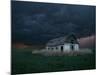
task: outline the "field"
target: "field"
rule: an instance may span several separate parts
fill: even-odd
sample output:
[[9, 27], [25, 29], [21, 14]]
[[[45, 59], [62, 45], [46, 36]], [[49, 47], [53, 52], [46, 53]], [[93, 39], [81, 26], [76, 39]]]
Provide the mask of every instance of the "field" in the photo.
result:
[[78, 56], [47, 56], [47, 57], [35, 54], [32, 54], [32, 50], [34, 49], [27, 49], [29, 48], [24, 49], [20, 49], [12, 48], [12, 64], [11, 62], [12, 66], [12, 74], [20, 74], [29, 73], [33, 73], [48, 72], [63, 71], [67, 71], [78, 70], [93, 69], [95, 69], [95, 53], [93, 54]]

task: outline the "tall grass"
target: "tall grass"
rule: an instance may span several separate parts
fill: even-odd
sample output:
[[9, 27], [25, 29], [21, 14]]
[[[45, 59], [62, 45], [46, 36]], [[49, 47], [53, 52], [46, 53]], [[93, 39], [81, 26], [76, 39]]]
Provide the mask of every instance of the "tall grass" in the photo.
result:
[[40, 55], [36, 54], [32, 54], [31, 49], [30, 50], [28, 49], [12, 49], [12, 74], [19, 74], [28, 73], [32, 73], [47, 72], [62, 71], [78, 70], [91, 69], [95, 69], [95, 54], [84, 55], [80, 56], [47, 56], [47, 57]]

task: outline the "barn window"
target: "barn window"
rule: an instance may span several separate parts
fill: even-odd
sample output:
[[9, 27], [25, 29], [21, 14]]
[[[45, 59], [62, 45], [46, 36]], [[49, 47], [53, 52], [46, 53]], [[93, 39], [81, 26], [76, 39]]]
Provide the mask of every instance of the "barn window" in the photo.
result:
[[56, 49], [57, 51], [58, 47], [56, 47]]
[[74, 42], [74, 40], [71, 40], [71, 44], [75, 43]]
[[52, 48], [51, 48], [52, 50], [54, 49]]

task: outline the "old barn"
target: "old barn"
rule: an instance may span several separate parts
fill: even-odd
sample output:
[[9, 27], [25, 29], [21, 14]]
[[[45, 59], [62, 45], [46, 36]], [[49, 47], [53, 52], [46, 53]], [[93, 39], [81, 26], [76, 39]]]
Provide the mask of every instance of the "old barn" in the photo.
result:
[[59, 51], [63, 52], [70, 51], [78, 51], [79, 49], [79, 42], [77, 40], [76, 36], [74, 34], [70, 34], [70, 35], [64, 37], [60, 37], [55, 39], [50, 40], [46, 45], [46, 50], [55, 51]]

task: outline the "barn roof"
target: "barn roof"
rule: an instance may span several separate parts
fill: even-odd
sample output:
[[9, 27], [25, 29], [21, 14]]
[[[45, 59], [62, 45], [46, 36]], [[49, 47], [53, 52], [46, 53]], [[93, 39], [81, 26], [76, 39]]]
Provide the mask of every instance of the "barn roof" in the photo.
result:
[[70, 34], [67, 36], [61, 37], [50, 40], [46, 45], [49, 46], [54, 46], [63, 45], [65, 43], [71, 43], [72, 40], [74, 42], [72, 43], [77, 43], [78, 45], [78, 42], [76, 36], [74, 34]]

